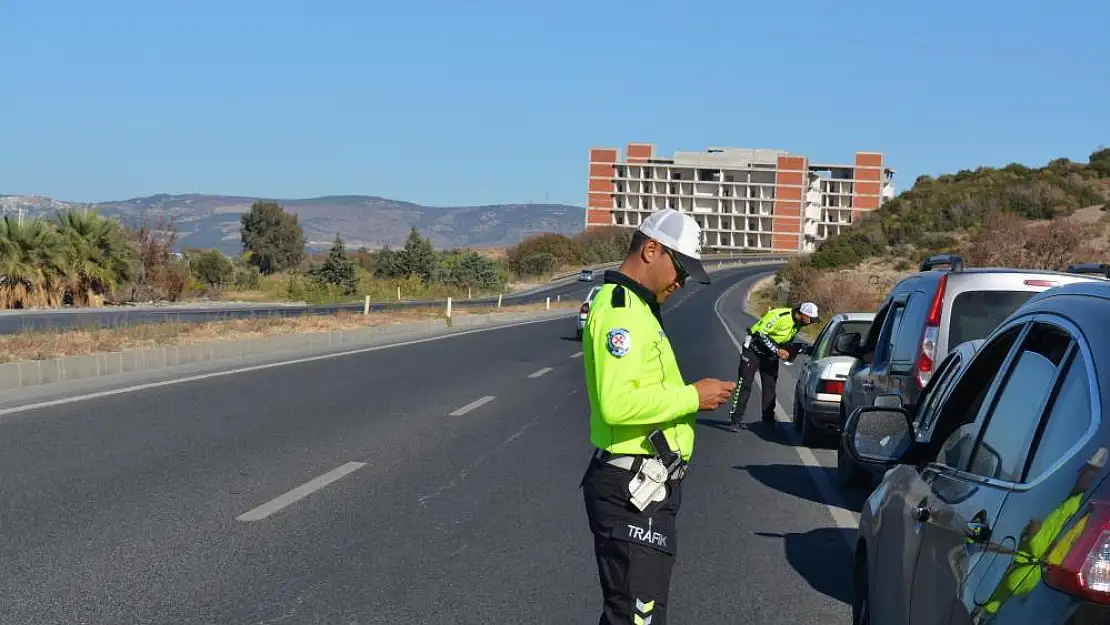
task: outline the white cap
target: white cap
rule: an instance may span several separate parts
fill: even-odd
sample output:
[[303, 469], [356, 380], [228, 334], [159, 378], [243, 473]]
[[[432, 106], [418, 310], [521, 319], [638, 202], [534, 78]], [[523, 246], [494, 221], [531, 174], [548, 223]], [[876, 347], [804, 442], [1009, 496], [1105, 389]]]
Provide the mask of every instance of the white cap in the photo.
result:
[[818, 309], [815, 303], [811, 302], [803, 302], [799, 308], [799, 312], [811, 318], [815, 321], [819, 319]]
[[701, 229], [693, 217], [670, 208], [652, 212], [640, 225], [638, 230], [674, 252], [679, 265], [695, 281], [708, 285], [710, 281], [701, 262]]

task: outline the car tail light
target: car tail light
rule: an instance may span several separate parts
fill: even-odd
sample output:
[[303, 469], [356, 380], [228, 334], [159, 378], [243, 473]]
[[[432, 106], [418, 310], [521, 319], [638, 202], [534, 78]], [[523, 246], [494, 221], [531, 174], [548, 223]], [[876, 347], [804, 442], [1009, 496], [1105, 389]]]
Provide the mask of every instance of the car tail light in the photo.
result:
[[928, 315], [923, 333], [920, 354], [916, 365], [917, 373], [916, 377], [919, 388], [923, 389], [931, 378], [935, 364], [936, 346], [939, 334], [939, 328], [943, 311], [943, 300], [945, 295], [948, 277], [945, 273], [941, 278]]
[[819, 393], [837, 395], [842, 395], [844, 390], [844, 380], [819, 379], [817, 391]]
[[1062, 592], [1096, 603], [1110, 604], [1110, 502], [1103, 500], [1090, 502], [1086, 511], [1067, 531], [1062, 533], [1044, 555], [1043, 578], [1046, 584]]
[[580, 308], [580, 315], [583, 316], [587, 315], [589, 311], [590, 306], [588, 302], [584, 302]]

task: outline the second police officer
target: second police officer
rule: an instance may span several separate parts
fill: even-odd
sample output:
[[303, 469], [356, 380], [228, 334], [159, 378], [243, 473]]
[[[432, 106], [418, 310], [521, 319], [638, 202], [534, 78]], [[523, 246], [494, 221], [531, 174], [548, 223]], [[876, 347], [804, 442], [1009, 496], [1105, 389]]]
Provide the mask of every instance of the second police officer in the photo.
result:
[[759, 371], [762, 390], [761, 419], [766, 431], [771, 432], [775, 424], [776, 389], [780, 360], [790, 360], [796, 352], [794, 340], [799, 329], [819, 320], [818, 307], [812, 302], [805, 302], [796, 308], [784, 307], [771, 309], [749, 328], [742, 351], [729, 428], [732, 432], [738, 432], [750, 397], [755, 375]]

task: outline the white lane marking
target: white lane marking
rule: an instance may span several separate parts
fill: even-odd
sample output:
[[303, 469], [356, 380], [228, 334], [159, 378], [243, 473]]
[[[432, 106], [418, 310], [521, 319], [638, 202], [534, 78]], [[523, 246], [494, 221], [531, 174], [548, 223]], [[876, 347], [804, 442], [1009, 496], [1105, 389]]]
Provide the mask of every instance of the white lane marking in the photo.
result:
[[553, 370], [553, 367], [546, 367], [532, 373], [527, 377], [531, 378], [537, 378]]
[[189, 376], [156, 382], [146, 383], [110, 390], [77, 395], [69, 397], [0, 409], [0, 417], [15, 413], [85, 401], [102, 397], [118, 395], [190, 382], [286, 366], [323, 360], [440, 340], [448, 338], [521, 326], [563, 320], [563, 317], [552, 319], [545, 319], [512, 323], [494, 327], [462, 331], [383, 345], [275, 362]]
[[583, 354], [583, 352], [582, 351], [578, 351], [570, 356], [572, 358], [577, 358], [582, 356]]
[[485, 396], [457, 409], [449, 414], [451, 416], [461, 416], [473, 410], [494, 400], [496, 396]]
[[237, 517], [236, 520], [243, 522], [252, 522], [261, 520], [302, 499], [364, 466], [366, 463], [356, 462], [349, 462], [337, 468], [287, 492], [276, 498]]
[[[825, 501], [825, 505], [837, 526], [843, 530], [854, 530], [858, 528], [858, 522], [855, 517], [846, 507], [839, 493], [829, 481], [823, 467], [809, 448], [802, 445], [791, 429], [787, 431], [802, 462], [808, 469], [818, 489]], [[714, 305], [714, 311], [738, 353], [742, 353], [742, 345], [726, 321], [720, 310], [720, 303], [740, 284], [738, 283], [723, 292]], [[780, 403], [776, 401], [776, 416], [779, 422], [792, 423], [790, 419]], [[848, 531], [841, 533], [851, 549], [854, 545], [853, 538]], [[759, 379], [756, 377], [755, 384], [760, 385]]]

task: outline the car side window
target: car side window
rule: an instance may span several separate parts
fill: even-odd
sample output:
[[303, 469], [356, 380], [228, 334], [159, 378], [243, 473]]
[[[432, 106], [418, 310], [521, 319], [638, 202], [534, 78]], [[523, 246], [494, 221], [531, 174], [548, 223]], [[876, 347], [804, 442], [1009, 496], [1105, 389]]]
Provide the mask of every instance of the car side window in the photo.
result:
[[915, 411], [915, 418], [918, 423], [918, 432], [928, 431], [934, 424], [938, 415], [937, 409], [938, 405], [958, 378], [963, 358], [958, 354], [953, 354], [943, 362], [939, 371], [930, 381], [919, 398], [918, 406]]
[[826, 356], [832, 342], [834, 325], [830, 323], [823, 328], [813, 343], [812, 360], [816, 361]]
[[889, 362], [891, 353], [898, 334], [905, 308], [903, 304], [895, 303], [891, 306], [890, 312], [879, 336], [877, 348], [874, 357], [876, 363], [883, 362]]
[[[909, 297], [900, 320], [899, 326], [892, 337], [890, 356], [888, 360], [892, 363], [911, 365], [916, 361], [922, 342], [921, 332], [923, 331], [931, 302], [923, 293], [913, 292]], [[909, 331], [911, 328], [918, 331]]]
[[862, 363], [870, 364], [873, 362], [875, 354], [875, 347], [881, 335], [882, 328], [885, 326], [885, 321], [890, 312], [894, 309], [889, 299], [881, 304], [866, 335], [861, 338], [860, 347], [861, 355], [859, 359]]
[[1057, 461], [1062, 459], [1067, 451], [1085, 435], [1092, 422], [1092, 402], [1086, 361], [1079, 350], [1075, 350], [1062, 379], [1036, 447], [1025, 481], [1032, 482], [1050, 470]]
[[1012, 482], [1021, 482], [1024, 467], [1035, 438], [1036, 432], [1060, 367], [1072, 341], [1071, 336], [1059, 327], [1037, 322], [1028, 335], [991, 408], [985, 431], [968, 468], [969, 473]]
[[[985, 411], [981, 410], [983, 402], [998, 372], [1004, 365], [1008, 356], [1024, 326], [1018, 325], [1008, 329], [983, 346], [973, 360], [956, 379], [952, 390], [936, 410], [934, 430], [925, 453], [926, 460], [932, 456], [933, 462], [961, 470], [967, 466], [970, 459], [973, 444]], [[936, 448], [935, 456], [929, 452]]]

